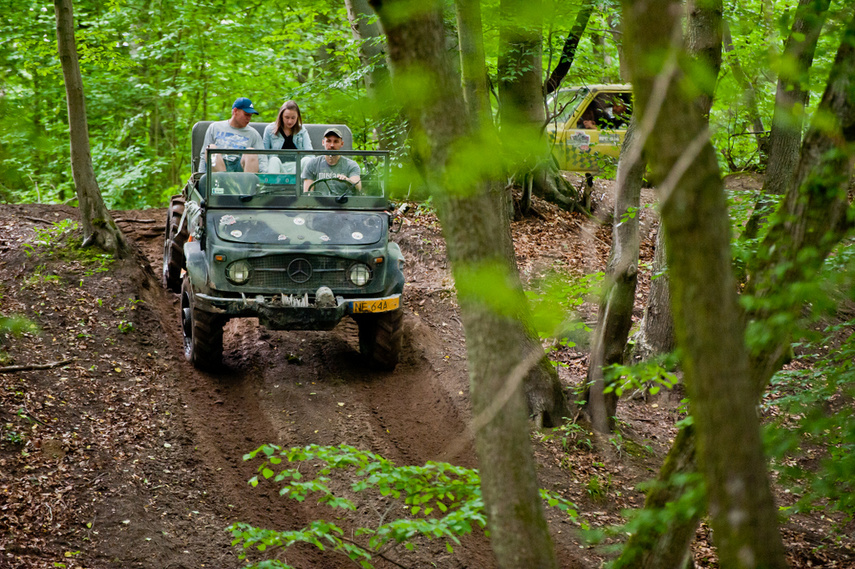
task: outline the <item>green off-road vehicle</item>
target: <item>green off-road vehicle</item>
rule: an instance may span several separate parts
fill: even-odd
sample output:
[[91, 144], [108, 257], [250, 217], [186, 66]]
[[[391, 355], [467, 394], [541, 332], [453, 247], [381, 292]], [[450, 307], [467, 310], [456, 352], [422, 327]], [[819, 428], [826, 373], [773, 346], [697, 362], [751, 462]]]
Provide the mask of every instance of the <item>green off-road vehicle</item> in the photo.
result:
[[[273, 330], [331, 330], [345, 317], [350, 317], [358, 324], [360, 352], [374, 367], [390, 370], [398, 363], [402, 337], [403, 257], [398, 245], [388, 240], [392, 221], [386, 185], [389, 158], [387, 152], [329, 151], [208, 150], [203, 174], [199, 170], [200, 149], [208, 122], [199, 122], [193, 128], [193, 174], [180, 196], [173, 196], [167, 213], [163, 260], [163, 282], [167, 289], [179, 293], [185, 357], [197, 367], [209, 369], [222, 362], [224, 325], [231, 318], [256, 317], [261, 325]], [[339, 154], [357, 162], [361, 170], [361, 188], [343, 180], [320, 179], [304, 191], [301, 174], [305, 161], [315, 156]], [[233, 160], [243, 154], [256, 154], [262, 165], [275, 155], [281, 164], [261, 172], [212, 172], [212, 160]], [[344, 125], [305, 125], [317, 150], [327, 129], [334, 126], [343, 134], [344, 149], [352, 148], [352, 134]], [[252, 123], [261, 133], [266, 123]]]

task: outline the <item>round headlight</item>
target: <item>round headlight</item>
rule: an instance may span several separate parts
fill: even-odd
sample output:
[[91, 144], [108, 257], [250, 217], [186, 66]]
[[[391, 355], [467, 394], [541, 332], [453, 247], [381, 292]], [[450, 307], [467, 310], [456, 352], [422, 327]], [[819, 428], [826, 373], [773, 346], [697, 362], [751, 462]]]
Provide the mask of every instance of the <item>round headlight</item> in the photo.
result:
[[348, 274], [350, 281], [355, 285], [360, 287], [365, 285], [371, 280], [371, 270], [367, 265], [361, 264], [355, 264], [349, 269]]
[[226, 276], [228, 280], [234, 284], [241, 285], [246, 283], [249, 279], [251, 275], [251, 269], [249, 263], [245, 260], [239, 260], [232, 263], [226, 268]]

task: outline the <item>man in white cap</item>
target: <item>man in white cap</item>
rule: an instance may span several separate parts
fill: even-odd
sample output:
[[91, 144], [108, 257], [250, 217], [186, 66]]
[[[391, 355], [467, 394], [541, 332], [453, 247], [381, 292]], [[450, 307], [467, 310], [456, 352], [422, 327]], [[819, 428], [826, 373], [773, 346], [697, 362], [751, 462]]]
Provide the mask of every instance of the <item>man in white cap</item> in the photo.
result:
[[[208, 148], [222, 148], [239, 150], [244, 149], [263, 149], [262, 136], [253, 128], [249, 126], [252, 116], [258, 114], [249, 98], [242, 97], [235, 100], [233, 104], [231, 118], [227, 120], [214, 122], [209, 125], [202, 145], [200, 167], [201, 172], [206, 172], [206, 152]], [[214, 172], [267, 172], [267, 157], [253, 154], [233, 155], [216, 154], [212, 156], [212, 166]]]
[[[303, 186], [305, 192], [315, 181], [325, 179], [349, 181], [357, 190], [361, 189], [360, 168], [358, 164], [345, 156], [337, 155], [322, 155], [308, 160], [302, 170]], [[322, 142], [324, 149], [332, 151], [341, 150], [343, 143], [342, 132], [338, 128], [331, 127], [326, 130]], [[335, 182], [336, 188], [330, 183], [320, 184], [313, 188], [321, 193], [328, 193], [333, 190], [342, 191], [347, 190], [348, 184]]]

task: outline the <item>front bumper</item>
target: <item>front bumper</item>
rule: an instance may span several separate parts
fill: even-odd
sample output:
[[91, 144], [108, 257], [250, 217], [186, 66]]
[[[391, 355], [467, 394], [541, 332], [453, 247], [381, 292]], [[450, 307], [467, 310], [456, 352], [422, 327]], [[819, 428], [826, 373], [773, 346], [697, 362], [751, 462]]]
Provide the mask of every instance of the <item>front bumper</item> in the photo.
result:
[[317, 295], [314, 303], [310, 300], [307, 294], [301, 296], [280, 294], [276, 295], [261, 295], [234, 297], [221, 297], [208, 294], [196, 293], [196, 307], [204, 311], [222, 314], [230, 318], [245, 317], [257, 317], [261, 325], [273, 330], [331, 330], [345, 315], [378, 313], [395, 310], [400, 307], [401, 294], [397, 294], [384, 297], [349, 299], [339, 296], [333, 298], [330, 294], [321, 301]]

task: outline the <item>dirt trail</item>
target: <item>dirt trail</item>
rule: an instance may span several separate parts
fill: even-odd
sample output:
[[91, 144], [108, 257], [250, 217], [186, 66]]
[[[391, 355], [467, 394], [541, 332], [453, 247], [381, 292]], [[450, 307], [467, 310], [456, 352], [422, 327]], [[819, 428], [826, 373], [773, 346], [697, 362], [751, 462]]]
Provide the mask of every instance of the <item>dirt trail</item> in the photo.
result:
[[[234, 320], [226, 326], [224, 368], [215, 373], [199, 372], [181, 360], [177, 297], [164, 291], [159, 304], [175, 358], [185, 422], [198, 452], [217, 484], [214, 490], [235, 507], [230, 518], [277, 529], [300, 529], [314, 519], [332, 517], [332, 511], [307, 502], [299, 503], [279, 498], [273, 485], [249, 489], [246, 481], [255, 474], [255, 465], [242, 461], [243, 454], [267, 442], [287, 447], [311, 444], [336, 445], [344, 443], [371, 450], [399, 464], [422, 464], [431, 459], [475, 467], [474, 453], [466, 427], [468, 412], [466, 377], [459, 319], [452, 317], [438, 325], [444, 334], [436, 334], [433, 325], [408, 310], [405, 320], [404, 352], [394, 373], [378, 373], [367, 368], [358, 352], [357, 327], [348, 319], [331, 332], [277, 332], [259, 327], [255, 319]], [[447, 567], [492, 566], [482, 538], [475, 538], [456, 550], [453, 563], [441, 543], [426, 547], [421, 556], [425, 563], [436, 555], [447, 558]], [[305, 547], [287, 559], [293, 564], [301, 558], [311, 566], [344, 566], [346, 561]], [[157, 237], [142, 242], [142, 248], [154, 268], [160, 265], [160, 241]], [[367, 522], [370, 515], [357, 516]]]

